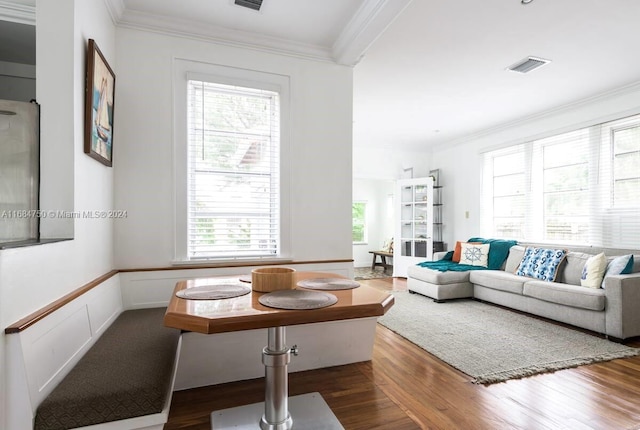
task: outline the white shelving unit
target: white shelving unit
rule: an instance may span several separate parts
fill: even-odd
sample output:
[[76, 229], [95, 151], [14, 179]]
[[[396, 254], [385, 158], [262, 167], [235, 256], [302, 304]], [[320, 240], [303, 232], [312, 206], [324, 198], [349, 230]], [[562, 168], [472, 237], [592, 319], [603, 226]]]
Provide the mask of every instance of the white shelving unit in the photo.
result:
[[394, 276], [406, 278], [408, 266], [432, 259], [433, 247], [433, 179], [429, 177], [401, 180], [397, 180], [396, 197], [396, 230], [394, 242]]

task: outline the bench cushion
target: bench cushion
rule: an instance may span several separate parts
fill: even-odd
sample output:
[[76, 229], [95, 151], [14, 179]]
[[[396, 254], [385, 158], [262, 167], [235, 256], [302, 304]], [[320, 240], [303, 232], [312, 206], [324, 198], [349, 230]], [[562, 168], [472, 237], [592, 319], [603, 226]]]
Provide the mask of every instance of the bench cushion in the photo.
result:
[[162, 411], [169, 391], [180, 331], [162, 326], [166, 307], [125, 311], [119, 316], [37, 409], [34, 426], [34, 430], [66, 429], [154, 414]]

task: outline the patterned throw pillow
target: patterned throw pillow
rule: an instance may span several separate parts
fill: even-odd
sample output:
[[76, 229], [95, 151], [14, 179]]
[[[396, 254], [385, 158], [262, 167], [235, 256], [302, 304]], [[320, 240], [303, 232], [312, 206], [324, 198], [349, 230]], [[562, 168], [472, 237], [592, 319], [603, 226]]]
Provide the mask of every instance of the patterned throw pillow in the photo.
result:
[[604, 288], [605, 286], [604, 278], [611, 275], [629, 274], [632, 273], [634, 263], [634, 259], [632, 253], [627, 255], [619, 256], [614, 258], [608, 265], [603, 280], [601, 287]]
[[488, 267], [488, 258], [490, 246], [489, 244], [484, 244], [462, 243], [461, 246], [461, 253], [460, 264], [464, 264], [468, 265], [477, 266]]
[[516, 272], [517, 275], [530, 277], [548, 281], [554, 281], [557, 275], [559, 265], [564, 259], [567, 251], [563, 250], [527, 247], [522, 260]]
[[601, 286], [605, 271], [607, 267], [607, 261], [604, 252], [588, 258], [583, 268], [581, 279], [581, 286], [592, 288], [600, 288]]
[[[454, 262], [460, 262], [462, 250], [462, 244], [466, 242], [463, 242], [457, 241], [455, 247], [452, 258], [453, 263]], [[480, 242], [469, 242], [467, 243], [476, 244], [483, 244]]]

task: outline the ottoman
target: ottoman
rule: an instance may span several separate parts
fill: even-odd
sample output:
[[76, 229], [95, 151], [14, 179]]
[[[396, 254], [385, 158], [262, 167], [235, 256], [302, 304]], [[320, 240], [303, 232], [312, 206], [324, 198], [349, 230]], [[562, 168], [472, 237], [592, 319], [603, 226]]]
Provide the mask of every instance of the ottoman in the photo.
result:
[[452, 271], [443, 272], [425, 268], [417, 266], [409, 266], [407, 272], [407, 284], [409, 292], [418, 293], [433, 298], [435, 302], [441, 302], [448, 299], [465, 298], [473, 297], [473, 287], [469, 280], [469, 271], [464, 271], [460, 272]]

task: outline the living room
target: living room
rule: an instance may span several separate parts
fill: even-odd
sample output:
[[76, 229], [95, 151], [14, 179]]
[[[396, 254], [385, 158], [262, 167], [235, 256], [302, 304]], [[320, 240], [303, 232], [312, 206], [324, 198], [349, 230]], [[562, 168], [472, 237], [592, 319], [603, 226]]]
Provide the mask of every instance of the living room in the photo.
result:
[[[406, 124], [377, 118], [358, 108], [375, 105], [360, 86], [369, 81], [394, 93], [392, 85], [406, 78], [375, 66], [374, 60], [403, 36], [404, 20], [414, 20], [446, 6], [426, 1], [400, 2], [407, 7], [375, 44], [369, 35], [368, 51], [347, 55], [356, 66], [283, 52], [277, 45], [259, 49], [245, 41], [228, 42], [220, 33], [207, 36], [185, 33], [185, 25], [198, 20], [193, 16], [167, 32], [144, 20], [131, 2], [20, 0], [6, 14], [37, 25], [37, 99], [41, 106], [42, 209], [78, 211], [127, 210], [127, 219], [75, 219], [43, 224], [45, 237], [70, 239], [53, 244], [0, 250], [0, 321], [4, 328], [113, 270], [129, 270], [113, 277], [119, 284], [165, 291], [192, 270], [175, 253], [174, 76], [177, 60], [253, 70], [289, 77], [291, 112], [287, 157], [289, 194], [283, 197], [286, 223], [283, 232], [283, 257], [306, 268], [351, 276], [356, 258], [351, 238], [351, 205], [358, 191], [352, 184], [360, 179], [392, 183], [411, 168], [415, 177], [427, 176], [431, 169], [440, 169], [444, 193], [445, 242], [450, 246], [481, 233], [481, 153], [500, 146], [640, 112], [640, 89], [631, 49], [617, 84], [585, 76], [581, 94], [554, 105], [545, 105], [545, 100], [571, 82], [562, 81], [543, 92], [502, 95], [488, 90], [479, 96], [488, 104], [501, 104], [503, 120], [479, 118], [484, 105], [454, 116], [444, 106], [467, 103], [451, 91], [451, 104], [441, 100], [433, 108], [451, 116], [449, 125], [424, 124], [424, 116], [413, 117], [397, 105], [386, 105], [379, 113], [399, 112], [434, 138], [426, 150], [419, 145], [431, 139], [410, 136]], [[525, 379], [488, 387], [474, 385], [446, 364], [379, 328], [374, 360], [350, 367], [328, 368], [292, 376], [292, 393], [325, 378], [334, 382], [329, 395], [334, 403], [347, 398], [355, 410], [359, 401], [367, 401], [368, 423], [345, 428], [430, 428], [474, 427], [481, 428], [557, 428], [588, 423], [605, 414], [595, 429], [614, 423], [624, 428], [638, 422], [640, 411], [633, 405], [640, 379], [637, 358], [543, 379]], [[117, 76], [113, 168], [102, 165], [84, 154], [84, 91], [86, 42], [94, 38]], [[582, 17], [585, 6], [578, 1], [562, 6], [565, 24], [589, 26], [593, 19], [574, 19], [571, 10]], [[544, 22], [546, 4], [541, 0], [526, 5], [514, 0], [517, 13], [533, 13]], [[638, 16], [637, 5], [627, 2], [603, 21], [618, 23], [625, 16]], [[567, 419], [558, 405], [574, 400], [573, 394], [583, 400], [583, 409]], [[0, 416], [7, 417], [8, 377], [3, 364], [0, 375], [3, 398]], [[364, 129], [370, 123], [406, 129], [403, 135]], [[445, 12], [473, 18], [471, 1]], [[403, 8], [384, 2], [358, 2], [346, 8], [354, 12], [359, 4], [382, 4], [400, 14]], [[527, 76], [514, 75], [507, 79], [535, 78], [553, 67], [553, 63]], [[521, 58], [508, 58], [507, 63], [497, 62], [498, 71], [510, 77], [503, 69]], [[411, 68], [414, 61], [395, 57], [392, 62]], [[205, 391], [196, 391], [182, 401], [194, 403]], [[520, 55], [555, 55], [528, 51], [534, 47], [527, 44]], [[8, 341], [4, 333], [0, 353], [5, 361]], [[260, 391], [259, 381], [245, 387], [248, 392]], [[416, 365], [396, 374], [404, 361]], [[225, 387], [218, 387], [212, 396], [224, 397]], [[502, 7], [495, 1], [485, 11]], [[385, 382], [378, 385], [371, 382], [378, 377]], [[412, 382], [411, 374], [425, 378]], [[135, 10], [118, 10], [123, 4]]]

